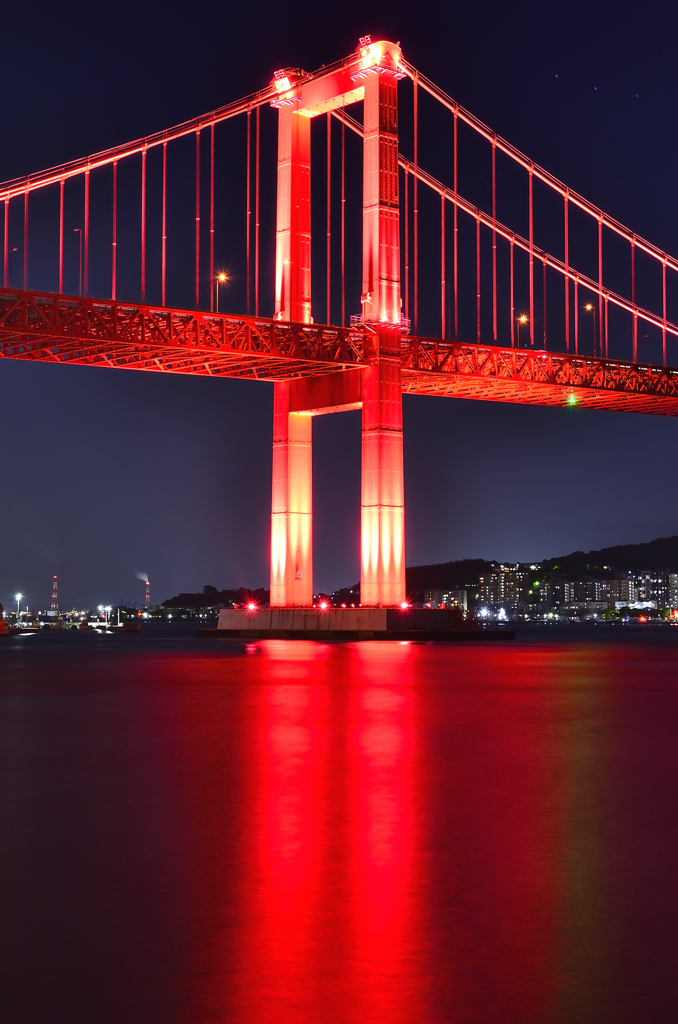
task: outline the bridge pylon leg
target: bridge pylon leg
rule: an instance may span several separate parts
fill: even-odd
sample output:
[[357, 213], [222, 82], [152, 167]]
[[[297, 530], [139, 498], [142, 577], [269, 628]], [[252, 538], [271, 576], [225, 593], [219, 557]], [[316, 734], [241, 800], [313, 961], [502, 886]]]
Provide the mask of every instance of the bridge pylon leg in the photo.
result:
[[361, 544], [361, 604], [371, 606], [395, 606], [405, 601], [404, 496], [401, 365], [399, 329], [380, 328], [375, 339], [374, 352], [363, 374], [362, 415]]
[[[274, 607], [296, 607], [313, 606], [312, 545], [312, 418], [302, 413], [290, 412], [290, 382], [281, 381], [274, 384], [274, 417], [273, 446], [270, 604]], [[310, 204], [310, 120], [285, 105], [279, 110], [276, 248], [276, 315], [280, 320], [311, 323]]]
[[290, 381], [276, 383], [274, 394], [273, 469], [271, 550], [271, 607], [301, 607], [313, 604], [312, 542], [312, 416], [289, 411]]
[[399, 237], [397, 77], [385, 66], [365, 76], [363, 186], [363, 315], [365, 322], [373, 326], [373, 349], [363, 374], [361, 524], [361, 604], [371, 606], [394, 606], [406, 601], [405, 571], [401, 353], [401, 315]]

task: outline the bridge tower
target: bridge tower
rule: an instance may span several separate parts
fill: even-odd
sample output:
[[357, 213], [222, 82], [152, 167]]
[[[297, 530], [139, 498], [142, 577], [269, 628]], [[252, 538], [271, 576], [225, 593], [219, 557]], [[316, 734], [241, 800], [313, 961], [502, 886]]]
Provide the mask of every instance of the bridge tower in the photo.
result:
[[400, 47], [388, 42], [372, 43], [367, 37], [351, 59], [311, 78], [296, 68], [276, 73], [274, 106], [279, 110], [276, 258], [276, 316], [282, 320], [311, 323], [310, 118], [364, 100], [362, 319], [370, 329], [371, 345], [366, 368], [274, 384], [274, 415], [271, 548], [271, 605], [275, 607], [311, 606], [313, 594], [312, 557], [312, 416], [362, 407], [361, 544], [361, 604], [369, 606], [394, 606], [405, 601], [404, 508], [402, 416], [398, 161], [397, 82], [402, 76]]

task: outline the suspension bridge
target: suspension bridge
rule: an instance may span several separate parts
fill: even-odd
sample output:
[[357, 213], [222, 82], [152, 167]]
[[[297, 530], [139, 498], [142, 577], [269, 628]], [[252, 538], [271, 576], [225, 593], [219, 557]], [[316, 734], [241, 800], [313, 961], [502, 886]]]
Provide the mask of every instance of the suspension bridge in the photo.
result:
[[[678, 307], [678, 261], [584, 199], [491, 130], [408, 63], [398, 44], [363, 37], [354, 53], [311, 74], [295, 67], [278, 70], [267, 88], [166, 131], [0, 185], [3, 216], [3, 286], [0, 290], [0, 354], [1, 358], [273, 381], [274, 409], [271, 545], [271, 606], [312, 607], [312, 417], [362, 408], [361, 603], [369, 607], [399, 606], [405, 599], [402, 393], [678, 416], [678, 369], [671, 366], [678, 330], [668, 311]], [[220, 253], [226, 249], [244, 284], [242, 313], [219, 312]], [[219, 134], [236, 124], [243, 128], [229, 137], [224, 166], [220, 164]], [[75, 275], [71, 230], [78, 234], [77, 289], [64, 287]], [[172, 306], [172, 290], [185, 292], [189, 280], [193, 301]], [[346, 111], [362, 103], [362, 124]], [[181, 287], [173, 283], [172, 268], [181, 267]], [[276, 180], [275, 207], [265, 189]], [[325, 323], [314, 322], [313, 310], [323, 308]]]

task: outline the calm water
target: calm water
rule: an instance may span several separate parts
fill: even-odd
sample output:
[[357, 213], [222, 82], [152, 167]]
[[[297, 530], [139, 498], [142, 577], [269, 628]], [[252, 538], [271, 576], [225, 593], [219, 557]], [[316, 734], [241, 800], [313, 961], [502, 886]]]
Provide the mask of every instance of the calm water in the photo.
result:
[[586, 1022], [676, 1022], [678, 1015], [678, 630], [646, 632], [543, 633], [496, 645], [328, 644], [274, 641], [245, 646], [175, 635], [108, 636], [42, 634], [0, 643], [0, 975], [0, 1019], [8, 1024], [160, 1024], [218, 1022], [257, 1024], [368, 1024]]

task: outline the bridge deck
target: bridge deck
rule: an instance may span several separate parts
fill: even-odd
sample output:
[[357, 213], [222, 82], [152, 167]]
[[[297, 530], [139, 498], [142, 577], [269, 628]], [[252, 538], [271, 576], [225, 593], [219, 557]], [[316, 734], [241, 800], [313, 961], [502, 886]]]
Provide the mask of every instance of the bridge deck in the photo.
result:
[[[0, 288], [0, 358], [264, 380], [293, 379], [363, 366], [371, 335], [369, 328], [292, 324], [265, 318], [244, 317]], [[678, 415], [678, 369], [577, 355], [419, 338], [403, 337], [403, 393], [433, 395], [537, 405], [586, 407], [661, 415]]]

